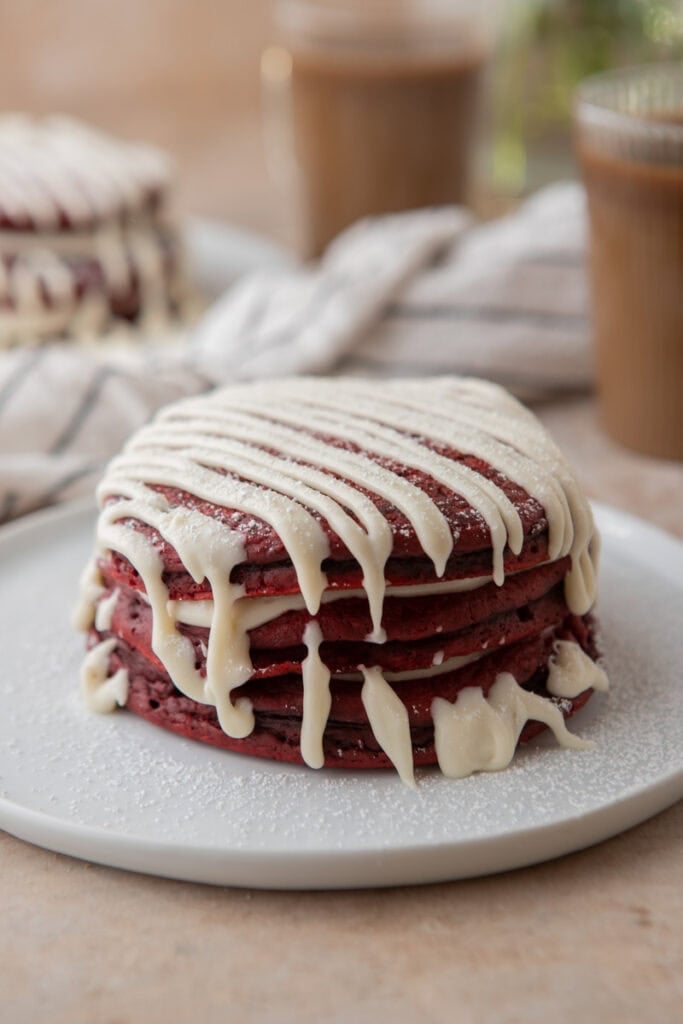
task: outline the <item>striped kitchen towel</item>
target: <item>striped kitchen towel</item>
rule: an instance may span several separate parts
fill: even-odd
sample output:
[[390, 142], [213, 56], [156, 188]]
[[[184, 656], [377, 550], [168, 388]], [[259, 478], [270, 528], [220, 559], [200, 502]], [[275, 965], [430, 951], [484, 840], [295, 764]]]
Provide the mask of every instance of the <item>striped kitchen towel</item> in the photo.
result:
[[225, 378], [275, 376], [296, 373], [338, 373], [387, 376], [406, 376], [461, 373], [492, 378], [524, 395], [588, 386], [592, 376], [591, 349], [586, 307], [584, 195], [577, 185], [561, 185], [545, 190], [510, 216], [479, 226], [462, 210], [451, 208], [415, 212], [364, 221], [344, 232], [328, 250], [319, 267], [268, 271], [246, 279], [214, 306], [195, 333], [195, 350], [209, 368]]
[[500, 221], [477, 224], [461, 209], [445, 208], [400, 214], [359, 223], [337, 238], [319, 265], [273, 268], [248, 274], [211, 308], [192, 336], [161, 345], [75, 347], [61, 343], [0, 353], [0, 521], [90, 491], [106, 460], [161, 404], [223, 383], [292, 373], [369, 375], [385, 377], [462, 373], [496, 379], [527, 399], [589, 386], [593, 376], [584, 266], [585, 232], [584, 195], [578, 186], [564, 185], [549, 188]]

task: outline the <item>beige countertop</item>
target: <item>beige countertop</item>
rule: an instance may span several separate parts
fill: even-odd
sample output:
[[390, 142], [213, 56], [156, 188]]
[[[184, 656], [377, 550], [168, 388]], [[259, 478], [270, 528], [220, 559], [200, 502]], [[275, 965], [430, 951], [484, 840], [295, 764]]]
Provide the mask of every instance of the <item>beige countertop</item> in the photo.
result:
[[[590, 849], [546, 864], [492, 877], [419, 888], [340, 893], [277, 893], [223, 889], [158, 879], [91, 865], [42, 850], [0, 833], [0, 1020], [5, 1024], [109, 1024], [248, 1021], [306, 1024], [342, 1022], [575, 1022], [675, 1024], [683, 1006], [683, 803], [625, 834]], [[258, 101], [257, 55], [268, 35], [264, 1], [206, 0], [190, 6], [158, 0], [102, 6], [79, 0], [55, 0], [49, 11], [29, 0], [3, 9], [3, 35], [16, 41], [0, 70], [5, 105], [18, 109], [68, 109], [126, 134], [151, 138], [172, 149], [180, 162], [182, 206], [281, 235], [278, 199], [268, 184], [255, 114]], [[589, 494], [683, 536], [683, 469], [680, 465], [633, 456], [609, 442], [596, 425], [594, 401], [581, 397], [542, 407], [539, 413], [573, 461]]]
[[649, 822], [598, 847], [544, 865], [494, 877], [420, 888], [344, 893], [271, 893], [212, 888], [127, 874], [79, 863], [0, 836], [0, 893], [4, 934], [2, 958], [3, 1021], [87, 1024], [254, 1021], [305, 1024], [360, 1022], [558, 1022], [652, 1022], [676, 1024], [681, 1009], [681, 840], [682, 804]]

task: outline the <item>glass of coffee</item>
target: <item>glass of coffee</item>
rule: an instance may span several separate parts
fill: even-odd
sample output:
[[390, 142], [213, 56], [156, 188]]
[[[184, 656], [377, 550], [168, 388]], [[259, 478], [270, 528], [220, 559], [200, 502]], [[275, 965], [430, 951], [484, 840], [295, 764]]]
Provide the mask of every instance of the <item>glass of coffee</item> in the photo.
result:
[[590, 222], [590, 261], [601, 419], [608, 433], [627, 446], [647, 454], [683, 459], [683, 66], [662, 64], [604, 74], [586, 81], [579, 90], [576, 108], [576, 144], [587, 193]]
[[279, 0], [274, 9], [281, 46], [267, 50], [262, 60], [269, 148], [276, 177], [288, 185], [289, 201], [296, 202], [303, 251], [316, 256], [344, 227], [367, 215], [466, 201], [482, 71], [490, 45], [491, 4], [484, 0]]

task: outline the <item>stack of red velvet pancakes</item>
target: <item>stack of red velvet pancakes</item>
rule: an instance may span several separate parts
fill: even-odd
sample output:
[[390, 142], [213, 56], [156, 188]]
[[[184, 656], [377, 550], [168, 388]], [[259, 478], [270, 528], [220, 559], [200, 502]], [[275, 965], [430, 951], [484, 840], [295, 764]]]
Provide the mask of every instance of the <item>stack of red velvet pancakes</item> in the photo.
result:
[[171, 165], [166, 155], [150, 146], [120, 141], [66, 117], [35, 118], [17, 114], [0, 117], [0, 346], [35, 343], [56, 338], [95, 338], [125, 326], [151, 332], [166, 330], [186, 313], [190, 298], [180, 235], [171, 211]]
[[549, 727], [562, 746], [586, 747], [564, 722], [607, 683], [597, 659], [594, 623], [596, 537], [591, 512], [567, 463], [536, 419], [503, 389], [487, 382], [458, 378], [386, 382], [346, 379], [289, 379], [228, 388], [167, 407], [111, 462], [100, 488], [96, 555], [84, 574], [79, 623], [89, 634], [81, 685], [89, 705], [102, 712], [122, 705], [164, 728], [229, 750], [316, 767], [376, 768], [394, 765], [405, 781], [412, 782], [414, 765], [437, 765], [453, 778], [508, 765], [518, 743]]

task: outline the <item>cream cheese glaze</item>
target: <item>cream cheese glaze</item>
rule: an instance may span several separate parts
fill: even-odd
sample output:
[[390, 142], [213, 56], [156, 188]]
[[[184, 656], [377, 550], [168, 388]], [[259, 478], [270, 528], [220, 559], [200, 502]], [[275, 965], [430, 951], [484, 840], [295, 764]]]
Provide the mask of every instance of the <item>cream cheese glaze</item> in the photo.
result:
[[[276, 597], [257, 597], [243, 598], [236, 602], [234, 614], [239, 616], [245, 629], [251, 630], [270, 621], [288, 611], [304, 609], [305, 604], [300, 594], [290, 594]], [[418, 597], [469, 592], [492, 582], [492, 576], [484, 576], [419, 585], [401, 585], [386, 587], [385, 597]], [[203, 600], [169, 601], [167, 610], [179, 623], [208, 628], [212, 625], [214, 613], [214, 602], [208, 598]], [[321, 604], [366, 596], [365, 589], [326, 590], [321, 597]]]
[[519, 737], [526, 722], [530, 720], [543, 722], [551, 729], [561, 746], [579, 750], [591, 749], [592, 744], [579, 738], [567, 730], [562, 713], [558, 707], [550, 701], [520, 687], [510, 673], [500, 673], [486, 696], [479, 687], [467, 687], [460, 691], [454, 703], [436, 697], [432, 706], [435, 734], [435, 745], [439, 766], [445, 775], [452, 778], [461, 778], [478, 771], [495, 771], [506, 767], [512, 759]]
[[549, 671], [546, 687], [549, 693], [560, 698], [573, 698], [588, 689], [606, 691], [609, 686], [607, 676], [603, 668], [586, 655], [577, 644], [565, 641], [556, 641], [554, 653], [549, 665]]
[[367, 668], [361, 665], [364, 681], [361, 691], [361, 699], [374, 735], [380, 745], [395, 767], [402, 781], [411, 787], [415, 787], [412, 747], [408, 714], [405, 706], [390, 685], [379, 667]]
[[319, 624], [314, 619], [306, 625], [303, 637], [303, 641], [307, 649], [307, 655], [302, 664], [303, 704], [303, 712], [301, 734], [301, 753], [306, 764], [313, 768], [320, 768], [324, 765], [323, 737], [331, 706], [330, 682], [331, 674], [320, 658], [319, 649], [323, 639]]
[[[102, 506], [97, 533], [98, 548], [123, 554], [139, 574], [152, 614], [152, 648], [180, 692], [197, 701], [215, 706], [221, 727], [231, 738], [247, 737], [256, 724], [250, 702], [231, 695], [252, 676], [248, 631], [291, 608], [305, 606], [312, 618], [301, 640], [308, 651], [301, 670], [305, 703], [300, 743], [304, 761], [315, 768], [323, 763], [322, 740], [330, 708], [330, 674], [320, 658], [321, 630], [315, 618], [321, 602], [350, 594], [330, 590], [323, 568], [330, 546], [320, 519], [325, 519], [359, 564], [373, 627], [369, 641], [383, 644], [382, 612], [387, 590], [384, 574], [394, 537], [380, 506], [387, 502], [404, 514], [439, 578], [458, 538], [432, 498], [400, 473], [401, 465], [415, 468], [464, 497], [489, 528], [492, 551], [491, 575], [461, 582], [469, 588], [491, 582], [504, 585], [504, 551], [520, 552], [524, 537], [519, 513], [499, 485], [433, 449], [440, 444], [479, 458], [516, 483], [543, 506], [548, 525], [549, 560], [570, 556], [571, 568], [565, 579], [566, 604], [574, 614], [584, 615], [595, 602], [597, 542], [590, 509], [562, 455], [534, 417], [502, 389], [487, 382], [449, 378], [419, 382], [375, 382], [315, 379], [286, 379], [231, 388], [172, 405], [138, 433], [110, 465], [98, 492]], [[433, 702], [438, 758], [446, 775], [501, 767], [510, 759], [526, 719], [546, 722], [563, 745], [582, 746], [564, 725], [561, 712], [553, 701], [525, 691], [503, 673], [487, 697], [461, 696], [448, 708]], [[202, 500], [265, 520], [280, 538], [297, 575], [301, 595], [271, 598], [245, 598], [242, 586], [230, 582], [232, 570], [246, 559], [243, 534], [199, 510], [175, 507], [154, 486], [177, 488]], [[361, 698], [376, 739], [406, 783], [413, 780], [412, 747], [406, 709], [390, 685], [392, 674], [371, 665], [358, 667], [363, 679]], [[174, 549], [193, 581], [210, 583], [212, 601], [171, 601], [163, 576], [164, 567], [154, 542], [123, 520], [148, 524]], [[551, 669], [559, 697], [573, 687], [601, 686], [599, 674], [590, 672], [580, 657], [559, 647]], [[197, 670], [192, 642], [177, 630], [178, 621], [209, 627], [205, 677]], [[79, 622], [84, 629], [92, 623], [100, 582], [92, 572], [85, 576]], [[450, 670], [449, 662], [435, 661], [431, 674]], [[352, 448], [325, 443], [321, 434], [340, 439]], [[377, 505], [359, 487], [380, 499]]]
[[127, 701], [129, 683], [127, 669], [119, 668], [114, 674], [110, 674], [108, 668], [110, 656], [117, 644], [116, 638], [110, 638], [95, 645], [88, 651], [81, 668], [81, 690], [86, 706], [96, 712], [104, 713], [112, 711], [118, 706], [123, 706]]
[[119, 593], [118, 588], [114, 588], [109, 594], [98, 602], [95, 613], [94, 625], [98, 632], [105, 632], [111, 629], [113, 614], [117, 604]]

